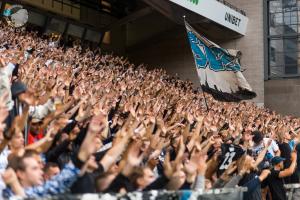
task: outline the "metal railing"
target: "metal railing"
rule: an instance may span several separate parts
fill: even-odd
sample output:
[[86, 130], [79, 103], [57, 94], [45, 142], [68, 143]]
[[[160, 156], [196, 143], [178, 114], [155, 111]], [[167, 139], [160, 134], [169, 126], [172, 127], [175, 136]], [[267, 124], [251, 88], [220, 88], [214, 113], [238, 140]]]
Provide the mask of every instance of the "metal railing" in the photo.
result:
[[238, 200], [243, 199], [243, 195], [247, 190], [247, 188], [237, 187], [239, 188], [224, 188], [208, 190], [204, 190], [194, 191], [190, 190], [172, 191], [168, 191], [154, 190], [146, 192], [133, 192], [125, 194], [111, 193], [90, 194], [74, 195], [67, 194], [43, 198], [43, 200], [62, 200], [66, 199], [79, 200], [90, 199], [97, 200], [101, 200], [114, 199], [119, 200], [123, 199], [134, 200], [157, 200], [180, 199], [191, 199], [189, 200], [204, 199], [210, 200], [219, 199], [223, 199]]
[[286, 188], [287, 192], [287, 199], [290, 200], [294, 200], [299, 199], [300, 189], [300, 184], [285, 184], [284, 187]]

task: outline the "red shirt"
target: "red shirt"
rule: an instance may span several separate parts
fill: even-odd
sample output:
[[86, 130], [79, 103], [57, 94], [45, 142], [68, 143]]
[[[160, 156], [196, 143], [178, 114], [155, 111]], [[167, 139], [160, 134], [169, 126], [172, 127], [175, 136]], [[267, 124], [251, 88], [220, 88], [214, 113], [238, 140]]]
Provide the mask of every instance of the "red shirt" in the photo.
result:
[[43, 138], [44, 135], [42, 131], [39, 132], [39, 133], [35, 135], [35, 134], [30, 133], [32, 132], [28, 132], [28, 139], [27, 144], [31, 144]]

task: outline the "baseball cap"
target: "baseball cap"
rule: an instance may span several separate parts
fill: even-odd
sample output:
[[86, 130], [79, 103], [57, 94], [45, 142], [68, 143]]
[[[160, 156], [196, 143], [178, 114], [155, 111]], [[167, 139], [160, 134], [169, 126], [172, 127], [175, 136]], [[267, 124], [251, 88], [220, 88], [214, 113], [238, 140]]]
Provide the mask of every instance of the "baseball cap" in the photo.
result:
[[32, 118], [31, 122], [34, 123], [38, 123], [42, 121], [42, 119], [34, 118]]
[[276, 165], [283, 161], [285, 161], [285, 158], [279, 157], [280, 156], [276, 156], [272, 158], [271, 161], [272, 165]]
[[15, 82], [14, 82], [11, 87], [11, 90], [13, 98], [15, 98], [22, 93], [26, 92], [27, 88], [27, 86], [23, 83], [19, 81]]

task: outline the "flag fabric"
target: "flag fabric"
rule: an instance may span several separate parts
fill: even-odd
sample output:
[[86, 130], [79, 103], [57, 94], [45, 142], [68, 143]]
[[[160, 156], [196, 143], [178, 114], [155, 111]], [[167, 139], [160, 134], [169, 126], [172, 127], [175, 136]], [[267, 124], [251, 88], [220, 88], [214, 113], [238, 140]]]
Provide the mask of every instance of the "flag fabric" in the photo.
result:
[[185, 23], [187, 33], [191, 48], [193, 54], [198, 75], [202, 89], [206, 92], [210, 93], [215, 99], [223, 101], [228, 101], [237, 102], [243, 100], [251, 99], [256, 97], [256, 93], [252, 91], [251, 87], [243, 75], [241, 71], [241, 66], [239, 60], [241, 53], [235, 50], [228, 50], [220, 47], [216, 44], [207, 39], [199, 34], [186, 22]]

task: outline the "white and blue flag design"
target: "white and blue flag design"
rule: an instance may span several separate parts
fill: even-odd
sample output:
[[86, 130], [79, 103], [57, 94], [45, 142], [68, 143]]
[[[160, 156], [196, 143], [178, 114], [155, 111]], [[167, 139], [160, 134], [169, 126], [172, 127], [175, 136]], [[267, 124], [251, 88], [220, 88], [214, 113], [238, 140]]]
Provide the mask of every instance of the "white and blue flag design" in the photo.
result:
[[239, 62], [239, 58], [240, 52], [232, 50], [223, 49], [216, 44], [210, 41], [196, 32], [186, 21], [185, 23], [187, 33], [191, 48], [193, 54], [198, 75], [202, 89], [206, 92], [212, 94], [215, 99], [223, 101], [239, 101], [249, 99], [256, 97], [256, 93], [252, 91], [251, 87], [246, 80], [241, 72], [241, 66]]

